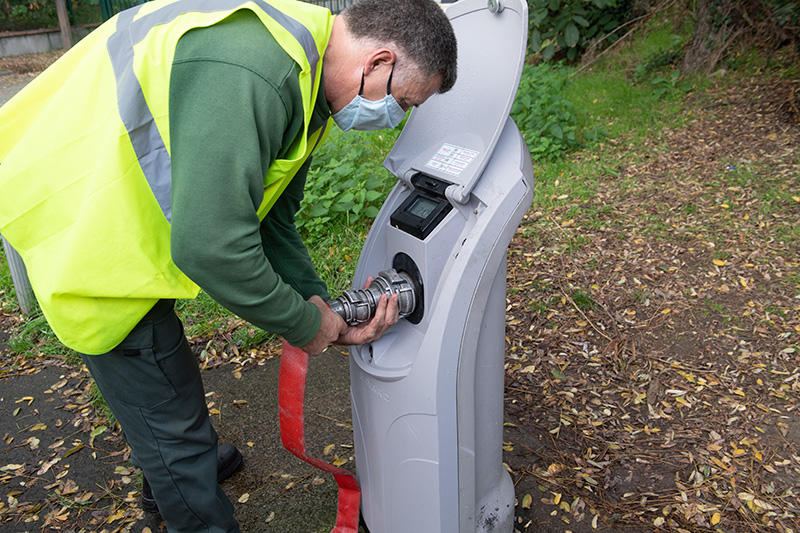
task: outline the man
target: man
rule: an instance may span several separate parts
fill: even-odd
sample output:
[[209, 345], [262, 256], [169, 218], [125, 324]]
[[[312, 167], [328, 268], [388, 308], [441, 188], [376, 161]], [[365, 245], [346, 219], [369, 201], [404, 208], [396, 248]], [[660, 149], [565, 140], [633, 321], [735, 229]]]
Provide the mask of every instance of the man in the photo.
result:
[[292, 220], [299, 206], [311, 152], [323, 138], [330, 116], [343, 130], [396, 127], [410, 107], [422, 104], [432, 93], [448, 91], [455, 81], [456, 41], [448, 20], [433, 0], [360, 0], [337, 18], [321, 8], [290, 0], [158, 0], [127, 10], [93, 32], [0, 110], [0, 231], [22, 255], [43, 312], [62, 342], [80, 352], [117, 420], [170, 531], [238, 531], [232, 506], [216, 482], [233, 471], [241, 457], [230, 445], [218, 460], [216, 434], [209, 421], [199, 370], [172, 307], [175, 298], [194, 298], [201, 288], [234, 313], [314, 355], [332, 343], [355, 344], [373, 341], [398, 320], [397, 299], [382, 300], [372, 322], [350, 328], [323, 303], [328, 291], [315, 272]]

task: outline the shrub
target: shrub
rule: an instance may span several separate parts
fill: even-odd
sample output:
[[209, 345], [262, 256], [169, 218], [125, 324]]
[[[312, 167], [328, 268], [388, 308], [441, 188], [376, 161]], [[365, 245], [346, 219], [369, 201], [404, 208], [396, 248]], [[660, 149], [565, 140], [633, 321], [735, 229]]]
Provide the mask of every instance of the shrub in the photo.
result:
[[561, 52], [570, 60], [576, 60], [592, 41], [608, 34], [625, 22], [631, 14], [631, 0], [528, 0], [530, 16], [529, 52], [535, 54], [539, 52], [545, 61], [549, 61]]
[[383, 159], [399, 133], [399, 129], [385, 132], [350, 132], [345, 135], [338, 131], [331, 132], [331, 138], [315, 153], [304, 191], [304, 198], [296, 218], [297, 228], [308, 238], [314, 238], [338, 225], [350, 225], [363, 218], [373, 218], [396, 181], [393, 176], [380, 166]]
[[528, 64], [523, 71], [518, 92], [511, 113], [527, 142], [531, 155], [535, 159], [545, 159], [554, 157], [581, 146], [576, 137], [578, 122], [573, 106], [563, 94], [569, 82], [568, 72], [564, 67], [542, 64], [534, 66]]

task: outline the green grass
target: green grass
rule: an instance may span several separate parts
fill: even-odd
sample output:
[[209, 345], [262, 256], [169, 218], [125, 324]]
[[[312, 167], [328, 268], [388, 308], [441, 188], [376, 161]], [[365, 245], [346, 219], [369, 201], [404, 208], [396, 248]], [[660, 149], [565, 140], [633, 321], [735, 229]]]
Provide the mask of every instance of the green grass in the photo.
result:
[[634, 289], [631, 294], [632, 299], [636, 302], [640, 304], [644, 304], [649, 298], [651, 294], [649, 290], [641, 289]]
[[89, 399], [94, 408], [102, 413], [104, 417], [112, 428], [116, 423], [116, 419], [104, 399], [95, 382], [93, 380], [89, 389]]
[[190, 300], [180, 300], [176, 302], [175, 310], [184, 323], [186, 336], [194, 336], [211, 335], [217, 330], [227, 329], [227, 324], [234, 315], [210, 297], [205, 292], [201, 291], [197, 298]]
[[581, 235], [577, 235], [569, 239], [568, 244], [568, 250], [571, 252], [577, 251], [581, 249], [591, 241], [588, 237]]
[[780, 227], [775, 230], [775, 234], [778, 238], [778, 240], [784, 242], [788, 244], [800, 242], [800, 224], [795, 223], [795, 224]]
[[527, 310], [528, 310], [539, 315], [545, 315], [552, 309], [556, 307], [560, 304], [560, 297], [556, 296], [552, 296], [548, 298], [537, 299], [529, 301], [526, 305]]
[[721, 315], [727, 315], [731, 313], [726, 307], [707, 298], [704, 298], [704, 302], [707, 307], [711, 310]]
[[37, 306], [13, 331], [9, 332], [8, 347], [13, 354], [20, 355], [26, 358], [31, 358], [39, 355], [57, 357], [61, 357], [67, 362], [74, 365], [81, 365], [80, 354], [62, 345], [49, 325], [46, 319]]
[[0, 245], [0, 309], [7, 312], [14, 312], [18, 311], [16, 292], [14, 288], [9, 266], [5, 254], [4, 248]]
[[660, 16], [655, 18], [631, 40], [621, 45], [612, 53], [600, 60], [590, 71], [574, 76], [572, 85], [568, 88], [567, 96], [574, 104], [579, 112], [583, 112], [589, 126], [594, 122], [600, 124], [612, 139], [627, 134], [652, 134], [654, 126], [675, 125], [683, 119], [679, 114], [681, 97], [694, 86], [703, 83], [701, 79], [682, 80], [675, 84], [669, 83], [666, 91], [658, 91], [658, 83], [652, 83], [656, 78], [670, 78], [675, 69], [674, 63], [649, 70], [646, 76], [636, 76], [637, 67], [646, 64], [654, 57], [667, 52], [678, 52], [691, 35], [691, 28], [688, 24], [676, 30], [668, 17]]
[[572, 291], [570, 296], [572, 300], [578, 308], [584, 311], [590, 310], [594, 308], [596, 304], [588, 293], [580, 289], [576, 289]]
[[724, 178], [721, 182], [727, 182], [730, 186], [741, 187], [748, 187], [759, 184], [759, 177], [755, 174], [751, 168], [744, 164], [737, 164], [739, 161], [730, 161], [723, 164], [726, 170], [721, 174]]
[[[728, 187], [725, 201], [730, 205], [734, 205], [742, 198], [754, 198], [757, 202], [758, 214], [764, 217], [780, 216], [792, 208], [796, 203], [794, 197], [798, 195], [794, 184], [784, 176], [775, 174], [771, 168], [766, 168], [763, 163], [754, 163], [732, 159], [724, 163], [725, 170], [715, 175], [712, 181]], [[776, 234], [791, 241], [798, 240], [798, 228], [796, 224], [777, 228]], [[722, 186], [711, 188], [716, 192], [722, 191]]]
[[[37, 305], [27, 316], [26, 320], [20, 323], [15, 330], [9, 332], [9, 337], [6, 344], [11, 353], [29, 358], [41, 353], [48, 355], [65, 355], [70, 351], [60, 344]], [[21, 312], [18, 303], [15, 289], [4, 247], [0, 245], [0, 312], [11, 314], [17, 314]]]
[[683, 204], [681, 208], [681, 209], [683, 213], [689, 215], [694, 214], [697, 212], [697, 208], [698, 209], [696, 205], [690, 202], [689, 203]]
[[726, 307], [719, 303], [715, 302], [708, 298], [703, 298], [703, 303], [705, 307], [702, 307], [698, 310], [707, 317], [713, 317], [715, 314], [719, 316], [724, 324], [732, 324], [737, 325], [738, 321], [734, 314]]
[[[688, 91], [702, 92], [707, 85], [705, 78], [663, 82], [658, 88], [650, 83], [655, 75], [668, 79], [672, 71], [671, 66], [652, 73], [652, 77], [637, 82], [633, 75], [636, 66], [650, 55], [679, 47], [690, 36], [691, 28], [686, 26], [677, 35], [671, 22], [663, 17], [650, 23], [649, 27], [630, 43], [621, 45], [618, 50], [599, 61], [592, 68], [576, 73], [574, 68], [560, 67], [570, 78], [562, 94], [567, 100], [577, 119], [578, 129], [577, 136], [584, 145], [579, 158], [571, 155], [535, 161], [536, 186], [534, 192], [534, 207], [539, 210], [558, 213], [564, 218], [580, 217], [581, 227], [598, 227], [613, 224], [614, 212], [591, 205], [600, 180], [613, 180], [622, 194], [638, 186], [635, 177], [620, 177], [619, 167], [641, 162], [638, 148], [646, 141], [656, 141], [661, 129], [681, 127], [689, 118], [683, 111], [683, 101]], [[605, 150], [609, 144], [625, 146], [625, 150]]]
[[787, 314], [786, 310], [771, 304], [764, 305], [764, 311], [772, 315], [775, 315], [783, 317]]
[[542, 314], [546, 313], [549, 309], [548, 305], [541, 301], [536, 301], [532, 302], [528, 302], [527, 309], [532, 312], [538, 314]]
[[238, 327], [231, 336], [234, 342], [240, 350], [249, 350], [263, 345], [273, 340], [276, 336], [272, 333], [266, 331], [255, 327]]
[[610, 60], [615, 64], [631, 68], [657, 53], [679, 48], [689, 40], [693, 29], [689, 19], [685, 18], [682, 27], [675, 29], [673, 20], [668, 13], [653, 18], [648, 23], [627, 46], [622, 47]]
[[369, 229], [368, 221], [363, 220], [349, 226], [345, 225], [340, 226], [323, 237], [319, 237], [308, 243], [309, 253], [320, 277], [327, 285], [332, 296], [336, 296], [342, 291], [351, 287], [351, 281], [365, 239]]
[[682, 91], [676, 87], [658, 98], [649, 84], [634, 84], [624, 72], [604, 69], [591, 71], [583, 75], [575, 76], [564, 94], [574, 105], [583, 130], [601, 129], [608, 138], [615, 139], [625, 137], [627, 142], [642, 140], [665, 126], [675, 126], [685, 120], [680, 113]]

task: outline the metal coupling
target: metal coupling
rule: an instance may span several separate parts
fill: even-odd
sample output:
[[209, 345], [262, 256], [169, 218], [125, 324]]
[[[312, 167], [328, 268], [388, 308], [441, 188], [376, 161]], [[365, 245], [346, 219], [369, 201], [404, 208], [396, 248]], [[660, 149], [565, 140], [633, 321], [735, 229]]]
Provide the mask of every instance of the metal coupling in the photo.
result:
[[331, 309], [342, 317], [348, 325], [353, 326], [371, 320], [375, 313], [381, 295], [385, 294], [389, 297], [398, 294], [399, 316], [402, 318], [413, 313], [416, 306], [417, 291], [414, 283], [409, 275], [404, 272], [398, 272], [392, 268], [385, 271], [381, 271], [366, 289], [353, 289], [344, 291], [338, 298], [326, 301]]

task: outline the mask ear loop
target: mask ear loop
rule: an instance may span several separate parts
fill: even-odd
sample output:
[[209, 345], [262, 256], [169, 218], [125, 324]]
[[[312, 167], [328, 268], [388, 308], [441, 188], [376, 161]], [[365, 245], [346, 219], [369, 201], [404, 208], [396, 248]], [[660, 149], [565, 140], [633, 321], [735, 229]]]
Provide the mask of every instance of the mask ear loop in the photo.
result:
[[[387, 83], [387, 95], [391, 95], [391, 84], [395, 63], [393, 63]], [[362, 68], [362, 75], [360, 87], [358, 94], [360, 96], [364, 95], [363, 94], [365, 74], [364, 70]]]
[[363, 68], [362, 70], [362, 75], [360, 87], [358, 94], [358, 96], [362, 96], [363, 95], [364, 83], [365, 74]]
[[[393, 63], [391, 72], [387, 82], [387, 95], [391, 95], [391, 83], [393, 75], [394, 68], [396, 63]], [[362, 78], [362, 87], [363, 85], [363, 76]]]

